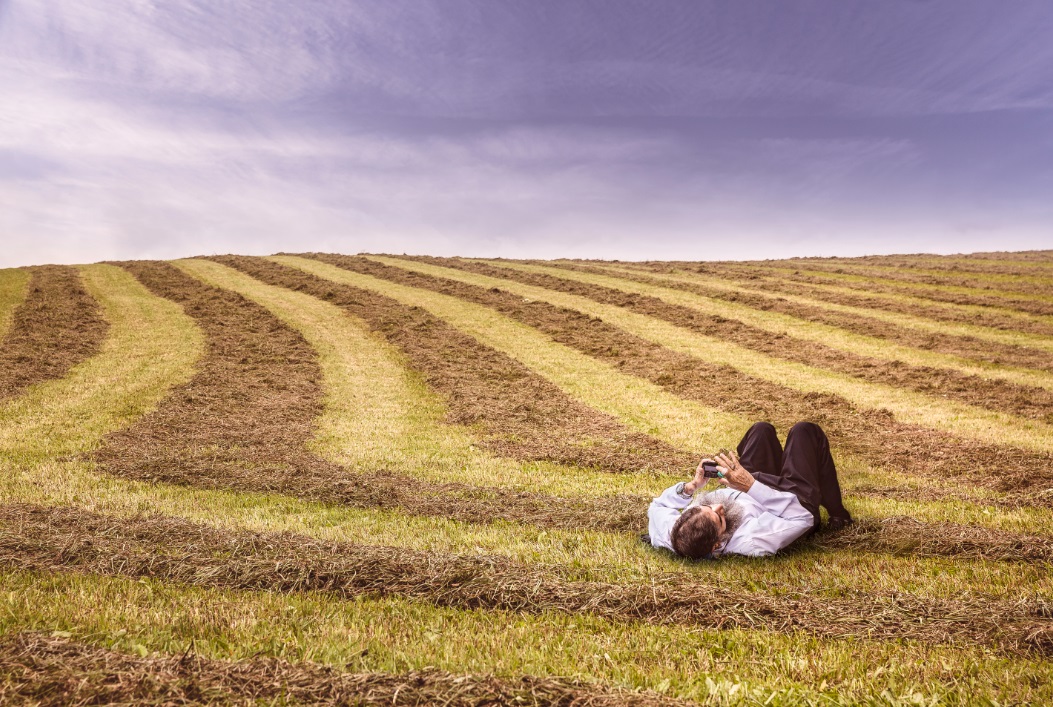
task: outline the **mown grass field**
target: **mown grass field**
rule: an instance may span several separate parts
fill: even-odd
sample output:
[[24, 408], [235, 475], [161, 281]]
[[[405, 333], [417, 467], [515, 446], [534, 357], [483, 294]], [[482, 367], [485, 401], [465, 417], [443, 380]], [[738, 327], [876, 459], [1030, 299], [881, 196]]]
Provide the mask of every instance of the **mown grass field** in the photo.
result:
[[[1053, 702], [1053, 251], [714, 263], [489, 260], [315, 254], [235, 257], [0, 269], [0, 701], [63, 704], [77, 701], [425, 704], [998, 704]], [[639, 543], [650, 497], [691, 472], [700, 454], [733, 444], [760, 418], [784, 432], [797, 420], [819, 421], [830, 436], [855, 526], [805, 539], [775, 558], [686, 563]]]

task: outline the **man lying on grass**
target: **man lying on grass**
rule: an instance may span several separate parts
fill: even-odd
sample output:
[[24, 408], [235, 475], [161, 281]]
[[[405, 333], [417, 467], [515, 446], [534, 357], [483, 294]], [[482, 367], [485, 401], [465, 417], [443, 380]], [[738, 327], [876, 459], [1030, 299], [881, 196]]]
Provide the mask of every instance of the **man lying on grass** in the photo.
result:
[[[770, 556], [820, 526], [820, 506], [825, 507], [830, 515], [829, 528], [838, 530], [853, 521], [843, 505], [840, 488], [826, 435], [817, 424], [806, 422], [796, 423], [787, 434], [785, 451], [778, 441], [775, 429], [770, 423], [760, 422], [753, 425], [738, 445], [737, 452], [722, 453], [700, 463], [691, 481], [679, 483], [665, 490], [649, 507], [649, 537], [653, 547], [669, 549], [681, 556], [696, 559], [732, 554], [755, 556]], [[723, 488], [693, 496], [706, 482], [703, 464], [714, 461]]]

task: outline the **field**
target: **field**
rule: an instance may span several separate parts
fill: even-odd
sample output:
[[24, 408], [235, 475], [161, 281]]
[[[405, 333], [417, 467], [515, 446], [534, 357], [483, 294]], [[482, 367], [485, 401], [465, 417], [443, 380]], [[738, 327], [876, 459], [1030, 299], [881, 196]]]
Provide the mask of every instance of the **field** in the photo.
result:
[[[523, 261], [323, 254], [236, 256], [0, 269], [0, 703], [191, 702], [421, 704], [1050, 704], [1053, 696], [1053, 250], [1043, 252], [739, 262]], [[854, 525], [840, 532], [821, 531], [774, 558], [688, 563], [640, 543], [650, 498], [691, 472], [701, 453], [735, 444], [753, 420], [773, 422], [782, 436], [798, 419], [819, 422], [829, 434]]]

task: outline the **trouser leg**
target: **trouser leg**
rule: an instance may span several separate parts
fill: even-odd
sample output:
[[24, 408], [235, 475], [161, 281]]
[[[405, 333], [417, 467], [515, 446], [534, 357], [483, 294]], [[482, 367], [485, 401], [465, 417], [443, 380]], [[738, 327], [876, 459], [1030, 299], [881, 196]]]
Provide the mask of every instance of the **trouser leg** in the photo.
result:
[[802, 422], [797, 424], [788, 432], [782, 471], [785, 486], [782, 490], [792, 490], [808, 510], [812, 511], [818, 525], [818, 513], [820, 505], [826, 508], [831, 517], [849, 519], [850, 515], [844, 507], [835, 465], [830, 451], [828, 438], [819, 426], [809, 422]]
[[783, 464], [783, 449], [778, 439], [774, 426], [767, 422], [757, 422], [746, 433], [737, 447], [737, 452], [741, 465], [760, 481], [774, 488], [778, 488], [778, 482]]

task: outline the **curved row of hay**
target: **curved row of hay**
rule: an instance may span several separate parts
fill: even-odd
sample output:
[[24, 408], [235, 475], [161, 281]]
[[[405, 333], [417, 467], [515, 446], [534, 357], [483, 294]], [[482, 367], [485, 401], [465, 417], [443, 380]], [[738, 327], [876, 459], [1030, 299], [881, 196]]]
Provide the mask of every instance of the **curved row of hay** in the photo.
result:
[[[918, 689], [966, 702], [979, 690], [998, 699], [1041, 699], [1049, 677], [1047, 624], [1049, 512], [1021, 495], [1005, 512], [989, 510], [994, 492], [972, 491], [956, 497], [940, 480], [891, 478], [847, 464], [850, 507], [864, 520], [856, 534], [827, 538], [766, 564], [733, 561], [706, 567], [675, 563], [638, 545], [630, 532], [530, 530], [520, 520], [494, 522], [486, 513], [509, 495], [493, 492], [493, 484], [517, 491], [510, 505], [547, 495], [549, 505], [588, 503], [640, 504], [671, 477], [662, 473], [633, 474], [565, 467], [544, 458], [543, 445], [491, 446], [497, 452], [515, 451], [520, 460], [494, 455], [481, 445], [515, 415], [498, 408], [480, 427], [452, 427], [442, 422], [444, 403], [456, 389], [433, 370], [411, 370], [416, 360], [393, 338], [321, 299], [275, 287], [203, 260], [178, 263], [183, 272], [253, 299], [311, 345], [298, 356], [318, 357], [313, 392], [267, 408], [272, 425], [289, 406], [313, 411], [319, 421], [307, 446], [335, 484], [341, 468], [349, 485], [398, 478], [435, 509], [364, 502], [350, 508], [339, 499], [296, 492], [302, 473], [251, 489], [227, 483], [238, 464], [243, 476], [271, 477], [275, 459], [309, 474], [301, 431], [272, 446], [210, 439], [207, 415], [196, 423], [190, 467], [203, 467], [210, 444], [227, 467], [204, 484], [130, 480], [127, 473], [104, 477], [84, 458], [109, 431], [127, 436], [157, 404], [162, 411], [176, 390], [223, 390], [215, 370], [207, 383], [209, 352], [236, 347], [219, 322], [203, 333], [186, 314], [110, 265], [84, 269], [87, 287], [101, 304], [112, 329], [100, 353], [58, 379], [35, 386], [0, 411], [4, 500], [89, 507], [117, 519], [152, 511], [228, 530], [291, 531], [300, 535], [433, 553], [488, 554], [507, 558], [524, 578], [539, 571], [566, 577], [536, 599], [543, 612], [530, 618], [521, 610], [439, 607], [426, 589], [383, 600], [342, 600], [314, 587], [282, 597], [240, 589], [194, 589], [191, 575], [207, 583], [211, 570], [150, 583], [145, 594], [126, 579], [67, 575], [61, 559], [76, 564], [77, 547], [43, 552], [57, 560], [49, 566], [22, 566], [30, 536], [7, 552], [9, 599], [21, 588], [33, 590], [5, 624], [4, 632], [49, 628], [128, 650], [184, 651], [189, 637], [203, 637], [202, 656], [237, 658], [258, 652], [343, 664], [368, 644], [354, 670], [400, 672], [432, 666], [456, 672], [575, 674], [611, 684], [649, 687], [697, 699], [713, 692], [738, 701], [773, 695], [775, 704], [826, 694], [839, 699], [876, 699], [886, 685], [897, 695]], [[282, 264], [332, 276], [421, 308], [550, 382], [563, 395], [679, 450], [697, 451], [702, 433], [734, 437], [748, 418], [707, 406], [664, 383], [640, 377], [668, 351], [652, 342], [636, 369], [613, 366], [597, 351], [569, 344], [574, 320], [592, 329], [579, 315], [554, 322], [511, 317], [510, 287], [486, 304], [463, 288], [451, 295], [299, 259], [277, 258]], [[755, 630], [649, 626], [635, 618], [602, 615], [586, 604], [580, 618], [559, 617], [543, 607], [566, 582], [607, 582], [655, 600], [679, 582], [736, 598], [736, 607], [768, 606]], [[254, 428], [252, 397], [231, 385], [217, 408], [216, 431]], [[954, 615], [970, 630], [987, 625], [1014, 633], [1011, 644], [964, 634], [930, 643], [924, 633]], [[907, 641], [891, 641], [865, 629], [878, 607], [897, 607]], [[954, 518], [965, 526], [881, 523], [909, 508], [918, 488], [937, 490], [915, 514], [933, 522]], [[474, 503], [478, 517], [443, 511], [440, 499], [457, 494]], [[378, 563], [363, 559], [349, 568], [367, 579]], [[1042, 452], [1014, 450], [1024, 472]], [[970, 559], [999, 546], [1008, 562]], [[935, 536], [952, 557], [926, 559]], [[823, 607], [835, 607], [848, 622], [840, 629]], [[136, 642], [113, 633], [118, 624], [132, 626]], [[551, 431], [581, 434], [566, 417]], [[1013, 618], [992, 624], [984, 605]], [[199, 409], [193, 396], [168, 411]], [[434, 332], [426, 328], [401, 335], [406, 342]], [[872, 667], [894, 665], [875, 682]], [[272, 627], [283, 643], [263, 641]], [[815, 640], [816, 630], [844, 638]], [[898, 527], [883, 547], [880, 533]], [[1028, 657], [1010, 659], [1021, 646]]]

